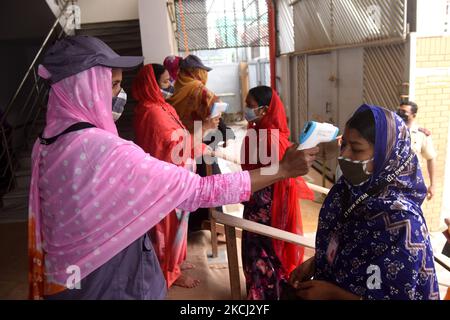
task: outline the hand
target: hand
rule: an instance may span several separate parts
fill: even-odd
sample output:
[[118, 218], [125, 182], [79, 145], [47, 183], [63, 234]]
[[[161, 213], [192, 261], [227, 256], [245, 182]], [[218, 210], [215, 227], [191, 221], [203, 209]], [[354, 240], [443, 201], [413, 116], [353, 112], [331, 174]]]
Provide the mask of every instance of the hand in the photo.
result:
[[294, 270], [291, 273], [289, 278], [289, 282], [294, 288], [298, 288], [299, 283], [302, 282], [306, 281], [311, 279], [314, 274], [315, 270], [315, 261], [313, 256], [312, 258], [308, 259]]
[[215, 152], [210, 146], [206, 146], [206, 148], [204, 150], [203, 155], [211, 157], [215, 157]]
[[287, 178], [291, 178], [306, 175], [315, 160], [317, 155], [319, 151], [318, 147], [313, 148], [299, 151], [297, 150], [298, 144], [294, 144], [286, 150], [283, 158], [280, 163], [280, 168], [283, 172], [283, 175]]
[[208, 132], [212, 130], [216, 130], [218, 128], [221, 115], [218, 116], [213, 118], [208, 118], [202, 122], [202, 127], [204, 135]]
[[301, 282], [297, 290], [297, 295], [300, 299], [305, 300], [360, 300], [360, 297], [357, 296], [329, 282], [316, 280], [310, 280], [312, 281]]
[[427, 190], [427, 200], [431, 200], [433, 198], [435, 190], [433, 185], [430, 185]]
[[225, 141], [222, 147], [225, 148], [226, 148], [233, 144], [234, 140], [235, 139], [229, 139]]

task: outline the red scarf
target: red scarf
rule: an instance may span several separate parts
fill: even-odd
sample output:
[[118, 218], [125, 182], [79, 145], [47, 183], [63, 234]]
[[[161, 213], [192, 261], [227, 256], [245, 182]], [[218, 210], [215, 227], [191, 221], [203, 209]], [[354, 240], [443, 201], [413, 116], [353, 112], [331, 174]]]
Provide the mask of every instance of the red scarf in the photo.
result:
[[[136, 77], [133, 83], [132, 92], [133, 96], [138, 102], [135, 108], [134, 127], [136, 135], [136, 143], [152, 156], [164, 161], [173, 163], [171, 156], [171, 152], [174, 147], [182, 141], [183, 137], [176, 141], [172, 141], [172, 134], [177, 130], [186, 130], [181, 121], [175, 109], [169, 104], [164, 99], [154, 75], [152, 65], [148, 64], [143, 67]], [[183, 162], [175, 164], [183, 166], [187, 158], [193, 156], [193, 151], [189, 154], [182, 155]], [[200, 144], [199, 149], [203, 150], [204, 146]], [[191, 140], [191, 149], [194, 143]]]
[[[302, 177], [286, 179], [274, 184], [273, 189], [271, 216], [271, 226], [283, 230], [297, 234], [302, 235], [302, 222], [299, 201], [301, 199], [313, 199], [313, 193], [307, 186]], [[271, 142], [271, 138], [274, 134], [274, 130], [279, 129], [279, 138], [278, 145], [274, 147], [278, 152], [279, 160], [281, 160], [287, 148], [292, 144], [289, 140], [290, 132], [287, 123], [286, 113], [283, 104], [275, 90], [273, 90], [271, 102], [267, 112], [258, 123], [249, 123], [248, 129], [256, 129], [258, 140], [259, 142], [260, 130], [265, 128], [268, 132], [267, 137], [267, 147], [270, 158]], [[303, 260], [304, 248], [300, 246], [274, 239], [273, 241], [274, 249], [284, 268], [289, 275]], [[243, 170], [252, 170], [263, 166], [258, 160], [258, 164], [248, 164], [250, 152], [249, 143], [249, 136], [247, 135], [244, 141], [245, 162], [242, 166]]]
[[[134, 123], [136, 142], [142, 149], [157, 159], [168, 162], [173, 163], [172, 154], [174, 148], [178, 148], [179, 144], [184, 139], [192, 139], [188, 131], [186, 130], [174, 108], [164, 100], [153, 71], [152, 65], [145, 65], [138, 74], [133, 83], [132, 92], [134, 97], [138, 102], [134, 110], [135, 114]], [[180, 267], [186, 256], [187, 240], [186, 236], [181, 241], [177, 241], [178, 231], [180, 227], [180, 222], [174, 210], [151, 229], [151, 235], [153, 242], [154, 250], [159, 260], [168, 288], [177, 280], [181, 273]], [[175, 163], [175, 164], [186, 167], [186, 160], [194, 155], [189, 151], [181, 155], [181, 163]], [[178, 130], [184, 131], [185, 135], [180, 137], [178, 141], [172, 141], [172, 134]], [[200, 148], [205, 147], [201, 143]]]

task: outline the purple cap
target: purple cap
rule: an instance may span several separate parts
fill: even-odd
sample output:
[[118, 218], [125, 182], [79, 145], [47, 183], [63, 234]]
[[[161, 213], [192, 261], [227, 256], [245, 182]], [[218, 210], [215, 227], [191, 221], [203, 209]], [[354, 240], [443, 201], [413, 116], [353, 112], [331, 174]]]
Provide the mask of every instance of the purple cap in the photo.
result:
[[200, 58], [194, 55], [188, 55], [185, 59], [184, 57], [180, 63], [180, 67], [181, 69], [192, 68], [198, 68], [203, 69], [209, 72], [210, 70], [211, 72], [212, 68], [205, 66], [202, 62]]
[[50, 83], [55, 83], [65, 78], [81, 72], [97, 65], [114, 68], [119, 68], [128, 69], [136, 67], [143, 63], [143, 56], [120, 56], [101, 40], [94, 37], [83, 35], [65, 37], [64, 39], [58, 41], [48, 49], [43, 58], [42, 64], [51, 74]]

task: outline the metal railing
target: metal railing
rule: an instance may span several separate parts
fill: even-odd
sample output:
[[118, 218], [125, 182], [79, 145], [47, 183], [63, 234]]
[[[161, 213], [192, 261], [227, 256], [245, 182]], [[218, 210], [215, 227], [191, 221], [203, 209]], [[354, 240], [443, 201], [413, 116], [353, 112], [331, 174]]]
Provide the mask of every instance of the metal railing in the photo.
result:
[[69, 23], [73, 23], [75, 20], [73, 0], [61, 0], [60, 5], [61, 11], [46, 36], [11, 99], [0, 115], [0, 180], [2, 183], [0, 187], [0, 197], [14, 188], [15, 184], [15, 174], [18, 168], [17, 159], [19, 153], [29, 147], [29, 140], [34, 133], [36, 123], [45, 108], [45, 102], [48, 91], [48, 87], [45, 81], [37, 75], [37, 69], [42, 54], [51, 40], [57, 40], [64, 36]]
[[[295, 244], [310, 249], [315, 249], [315, 240], [309, 237], [306, 237], [255, 222], [240, 218], [214, 210], [211, 210], [211, 215], [218, 227], [223, 225], [226, 238], [226, 246], [228, 262], [231, 293], [231, 298], [234, 300], [238, 300], [242, 299], [241, 292], [241, 287], [239, 265], [238, 261], [237, 232], [244, 230], [250, 232], [271, 238], [280, 240]], [[327, 195], [330, 190], [313, 184], [307, 183], [308, 187], [313, 191]]]

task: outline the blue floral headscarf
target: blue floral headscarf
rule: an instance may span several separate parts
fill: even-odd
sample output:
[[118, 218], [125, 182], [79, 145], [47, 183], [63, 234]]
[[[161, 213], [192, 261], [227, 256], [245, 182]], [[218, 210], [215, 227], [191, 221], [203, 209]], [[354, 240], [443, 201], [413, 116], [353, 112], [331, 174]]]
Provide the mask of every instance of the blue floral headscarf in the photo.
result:
[[[316, 242], [316, 251], [315, 260], [316, 266], [315, 279], [329, 281], [348, 291], [368, 299], [440, 299], [429, 235], [421, 208], [422, 203], [426, 195], [426, 188], [416, 155], [402, 172], [376, 195], [368, 198], [363, 204], [356, 207], [346, 220], [342, 215], [360, 196], [385, 179], [404, 163], [411, 153], [409, 130], [401, 119], [393, 112], [377, 106], [362, 105], [355, 113], [371, 109], [375, 122], [374, 171], [370, 179], [359, 187], [352, 186], [343, 176], [331, 189], [320, 211]], [[327, 250], [333, 239], [337, 239], [337, 249], [332, 263], [327, 258]]]

